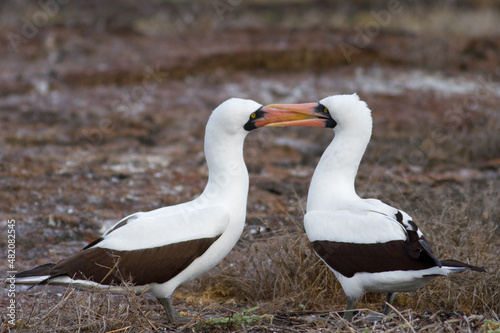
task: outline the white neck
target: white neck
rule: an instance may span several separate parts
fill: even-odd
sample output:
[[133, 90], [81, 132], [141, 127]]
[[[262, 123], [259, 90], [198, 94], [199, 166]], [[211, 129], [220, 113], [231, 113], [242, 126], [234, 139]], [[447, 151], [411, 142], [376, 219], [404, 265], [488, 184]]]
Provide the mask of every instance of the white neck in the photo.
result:
[[242, 210], [246, 211], [246, 203], [248, 194], [249, 182], [248, 172], [243, 157], [243, 146], [246, 135], [245, 133], [240, 133], [229, 137], [220, 134], [221, 132], [207, 126], [205, 137], [205, 155], [209, 171], [209, 178], [206, 188], [198, 199], [202, 203], [206, 202], [212, 205], [224, 205], [232, 209]]
[[312, 178], [308, 194], [307, 211], [318, 210], [329, 210], [342, 207], [343, 203], [359, 198], [355, 191], [355, 179], [360, 162], [368, 144], [371, 136], [371, 129], [372, 125], [370, 116], [370, 121], [365, 123], [361, 122], [357, 128], [352, 128], [346, 129], [338, 128], [334, 138], [323, 154], [316, 168]]

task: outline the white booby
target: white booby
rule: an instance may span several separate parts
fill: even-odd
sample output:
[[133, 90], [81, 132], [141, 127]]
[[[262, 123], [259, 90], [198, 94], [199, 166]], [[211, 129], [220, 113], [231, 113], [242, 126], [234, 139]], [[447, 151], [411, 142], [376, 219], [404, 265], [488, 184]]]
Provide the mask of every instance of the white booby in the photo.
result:
[[69, 285], [79, 288], [103, 288], [118, 292], [123, 290], [123, 281], [130, 282], [135, 292], [149, 291], [165, 308], [169, 322], [175, 321], [178, 315], [170, 302], [170, 297], [177, 286], [208, 271], [221, 261], [233, 247], [241, 235], [245, 221], [249, 178], [243, 155], [244, 140], [250, 130], [265, 126], [295, 126], [332, 127], [332, 121], [329, 115], [319, 114], [314, 110], [309, 113], [268, 109], [253, 101], [233, 98], [223, 103], [213, 111], [206, 126], [205, 141], [205, 155], [209, 171], [209, 178], [205, 189], [201, 195], [192, 201], [147, 212], [139, 212], [128, 216], [117, 223], [97, 239], [75, 254], [61, 261], [40, 266], [16, 275], [16, 284], [46, 284]]
[[[370, 108], [354, 94], [327, 97], [318, 103], [310, 103], [290, 105], [269, 105], [270, 108], [308, 112], [329, 113], [333, 118], [335, 137], [323, 154], [315, 170], [308, 193], [307, 210], [304, 220], [305, 229], [316, 253], [328, 266], [339, 280], [348, 298], [344, 319], [352, 320], [352, 308], [365, 291], [387, 293], [387, 303], [391, 303], [396, 292], [407, 292], [419, 289], [438, 276], [470, 270], [485, 272], [483, 268], [473, 266], [454, 260], [438, 260], [433, 253], [429, 244], [410, 216], [403, 211], [390, 206], [376, 199], [362, 199], [356, 194], [354, 182], [361, 159], [370, 140], [372, 129], [372, 118]], [[391, 308], [386, 304], [383, 313], [388, 314]]]

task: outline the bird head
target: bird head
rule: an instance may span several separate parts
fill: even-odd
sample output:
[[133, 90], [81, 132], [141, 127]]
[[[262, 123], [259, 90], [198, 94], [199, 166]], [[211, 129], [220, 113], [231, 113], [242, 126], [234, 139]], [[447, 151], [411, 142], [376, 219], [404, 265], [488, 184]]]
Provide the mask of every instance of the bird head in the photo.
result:
[[210, 118], [210, 122], [220, 122], [225, 124], [217, 127], [221, 130], [223, 128], [230, 133], [235, 133], [243, 131], [248, 132], [254, 129], [267, 126], [282, 127], [300, 126], [313, 127], [332, 127], [332, 120], [330, 115], [318, 109], [301, 108], [289, 109], [285, 109], [273, 108], [272, 105], [268, 106], [263, 106], [252, 100], [236, 98], [231, 98], [220, 105], [214, 110]]
[[[360, 100], [356, 93], [351, 95], [335, 95], [324, 98], [318, 102], [297, 104], [275, 104], [266, 106], [267, 109], [279, 110], [293, 112], [299, 111], [308, 114], [325, 115], [325, 123], [326, 127], [334, 128], [335, 131], [338, 132], [344, 129], [351, 129], [358, 130], [364, 129], [371, 132], [372, 123], [371, 112], [366, 103]], [[269, 126], [280, 126], [280, 124], [272, 125]]]

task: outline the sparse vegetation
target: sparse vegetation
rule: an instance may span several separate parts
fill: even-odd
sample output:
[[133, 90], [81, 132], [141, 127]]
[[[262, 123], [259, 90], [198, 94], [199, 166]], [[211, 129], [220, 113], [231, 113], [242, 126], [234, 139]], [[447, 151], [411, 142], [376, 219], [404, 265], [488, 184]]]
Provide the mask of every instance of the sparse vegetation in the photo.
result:
[[[209, 8], [187, 1], [153, 1], [138, 8], [136, 3], [125, 1], [128, 12], [117, 16], [113, 3], [88, 8], [78, 1], [71, 1], [16, 52], [5, 52], [0, 57], [0, 227], [9, 219], [16, 219], [16, 267], [18, 271], [62, 258], [86, 245], [126, 214], [190, 200], [203, 189], [207, 175], [203, 154], [203, 130], [211, 108], [232, 96], [251, 98], [264, 103], [313, 101], [332, 94], [357, 92], [373, 109], [374, 135], [359, 170], [357, 186], [360, 196], [378, 198], [411, 214], [440, 258], [454, 258], [487, 268], [487, 274], [469, 272], [437, 279], [418, 292], [397, 294], [392, 314], [373, 322], [383, 305], [384, 295], [369, 292], [357, 303], [359, 314], [350, 324], [341, 318], [346, 296], [330, 271], [314, 254], [305, 235], [302, 222], [309, 181], [319, 157], [333, 135], [322, 129], [263, 129], [249, 135], [245, 149], [250, 178], [247, 225], [238, 244], [223, 262], [200, 278], [179, 287], [172, 301], [188, 322], [176, 325], [165, 325], [163, 308], [147, 295], [112, 295], [103, 291], [44, 286], [16, 290], [16, 325], [8, 325], [2, 310], [0, 332], [152, 332], [173, 331], [306, 332], [310, 331], [391, 332], [500, 332], [500, 84], [498, 24], [499, 8], [495, 1], [464, 1], [451, 7], [420, 4], [396, 17], [347, 63], [338, 45], [356, 37], [354, 27], [373, 21], [370, 4], [364, 0], [328, 8], [311, 1], [296, 1], [285, 9], [279, 1], [245, 1], [225, 12], [222, 20]], [[0, 38], [9, 43], [9, 33], [22, 31], [15, 17], [21, 17], [26, 0], [2, 6]], [[153, 89], [137, 90], [153, 68], [161, 79]], [[0, 260], [1, 272], [8, 272], [6, 260]], [[386, 4], [378, 1], [373, 8], [382, 11]], [[5, 309], [8, 299], [0, 297], [0, 309]], [[480, 21], [472, 30], [466, 22]], [[101, 11], [102, 20], [96, 20], [94, 11]], [[7, 239], [0, 236], [3, 249]], [[150, 21], [151, 8], [156, 13]]]

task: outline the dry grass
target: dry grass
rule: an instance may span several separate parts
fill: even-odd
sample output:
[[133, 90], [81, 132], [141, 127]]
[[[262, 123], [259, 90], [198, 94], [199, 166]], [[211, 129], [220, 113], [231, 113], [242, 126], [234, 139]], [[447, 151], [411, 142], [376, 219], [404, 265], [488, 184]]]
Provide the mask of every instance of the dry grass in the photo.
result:
[[[17, 325], [10, 331], [69, 332], [106, 332], [116, 330], [131, 331], [126, 327], [133, 328], [140, 327], [154, 332], [157, 328], [153, 322], [158, 316], [153, 313], [152, 308], [148, 299], [134, 294], [130, 292], [123, 295], [112, 295], [100, 290], [82, 291], [71, 288], [65, 288], [43, 287], [43, 289], [27, 295], [23, 295], [21, 300], [25, 305], [30, 303], [30, 306], [22, 306], [23, 312], [18, 314]], [[4, 326], [5, 331], [8, 331], [8, 326]], [[55, 293], [53, 289], [61, 291]]]
[[[468, 261], [472, 264], [485, 266], [489, 273], [466, 272], [447, 278], [438, 278], [426, 287], [415, 293], [401, 293], [396, 299], [396, 307], [401, 309], [410, 308], [414, 311], [445, 312], [460, 311], [467, 313], [490, 313], [494, 319], [500, 311], [500, 297], [498, 287], [500, 275], [498, 252], [498, 236], [497, 223], [488, 216], [499, 216], [500, 212], [497, 203], [500, 198], [498, 193], [492, 190], [485, 192], [480, 188], [465, 188], [467, 198], [463, 204], [456, 204], [446, 193], [444, 198], [430, 198], [428, 202], [422, 203], [418, 216], [427, 223], [420, 223], [438, 256], [442, 258], [455, 258]], [[289, 310], [303, 311], [324, 309], [341, 310], [345, 303], [345, 297], [341, 288], [324, 264], [316, 258], [300, 225], [296, 222], [293, 229], [281, 232], [251, 243], [249, 247], [243, 247], [234, 251], [229, 259], [212, 273], [208, 273], [200, 285], [200, 290], [214, 291], [210, 298], [225, 297], [236, 298], [236, 302], [255, 304], [271, 311], [282, 310]], [[383, 302], [383, 295], [367, 293], [357, 306], [381, 309]], [[435, 215], [431, 214], [442, 207], [442, 213]], [[482, 200], [477, 197], [481, 194], [486, 195]], [[483, 200], [482, 209], [476, 208]], [[229, 291], [227, 295], [219, 290]]]
[[282, 230], [254, 241], [246, 240], [249, 246], [238, 248], [231, 256], [230, 263], [222, 268], [221, 273], [210, 274], [203, 281], [201, 288], [210, 291], [210, 285], [216, 285], [220, 289], [226, 289], [234, 291], [229, 296], [248, 303], [258, 305], [264, 310], [270, 311], [294, 309], [298, 311], [305, 310], [317, 310], [319, 304], [323, 304], [325, 300], [331, 298], [332, 294], [336, 294], [340, 291], [328, 269], [317, 258], [311, 248], [302, 228], [296, 225], [292, 230]]
[[[456, 174], [442, 176], [446, 169], [441, 164], [436, 170], [431, 181], [422, 177], [415, 178], [403, 168], [393, 173], [385, 173], [383, 177], [372, 179], [369, 174], [374, 168], [361, 168], [361, 178], [372, 185], [360, 192], [369, 192], [363, 195], [377, 197], [409, 212], [416, 220], [440, 259], [454, 258], [487, 268], [487, 273], [467, 272], [437, 279], [424, 288], [414, 293], [401, 293], [396, 297], [395, 310], [403, 311], [390, 319], [392, 323], [378, 329], [393, 329], [434, 331], [463, 330], [478, 330], [487, 318], [498, 325], [500, 309], [500, 292], [498, 286], [500, 280], [499, 231], [498, 226], [500, 215], [500, 194], [495, 174], [484, 177], [464, 179]], [[256, 238], [245, 232], [239, 247], [215, 270], [209, 273], [199, 284], [192, 288], [190, 292], [204, 292], [204, 297], [240, 304], [258, 305], [263, 313], [311, 314], [317, 311], [327, 311], [332, 317], [345, 306], [346, 299], [341, 287], [326, 267], [314, 254], [303, 232], [301, 211], [296, 212], [284, 218], [283, 224], [291, 227], [273, 231]], [[489, 129], [498, 126], [498, 115], [489, 118], [489, 126], [482, 129], [480, 123], [453, 137], [453, 142], [447, 142], [441, 161], [451, 157], [464, 147], [471, 153], [464, 156], [462, 162], [467, 165], [494, 158], [497, 148], [489, 149], [498, 138]], [[384, 301], [384, 295], [368, 293], [358, 303], [358, 307], [380, 312]], [[490, 137], [489, 146], [483, 147], [484, 137]], [[335, 325], [325, 324], [328, 328], [343, 329]], [[295, 198], [295, 200], [305, 202], [305, 197]], [[369, 154], [378, 155], [374, 147]], [[350, 327], [356, 330], [360, 328], [353, 323]], [[392, 146], [401, 142], [392, 142]], [[265, 220], [261, 223], [267, 227]]]
[[[98, 332], [189, 331], [317, 331], [434, 332], [499, 332], [500, 292], [498, 283], [500, 279], [499, 244], [500, 197], [497, 170], [488, 166], [478, 177], [463, 177], [458, 173], [447, 174], [448, 170], [457, 171], [455, 163], [466, 168], [474, 168], [495, 157], [499, 137], [493, 135], [498, 125], [498, 115], [493, 115], [484, 131], [480, 122], [453, 136], [453, 141], [443, 141], [441, 155], [429, 156], [429, 162], [421, 172], [411, 172], [404, 160], [396, 167], [389, 163], [399, 158], [399, 151], [412, 147], [412, 142], [388, 138], [381, 142], [381, 134], [376, 134], [376, 144], [371, 144], [360, 170], [358, 188], [362, 196], [379, 198], [410, 213], [415, 219], [440, 258], [453, 258], [486, 267], [487, 273], [466, 272], [446, 278], [438, 278], [417, 292], [397, 294], [393, 314], [375, 323], [360, 315], [350, 324], [340, 318], [346, 301], [344, 293], [332, 274], [313, 252], [303, 230], [302, 219], [307, 187], [295, 188], [292, 181], [290, 192], [276, 181], [280, 193], [273, 194], [287, 204], [269, 208], [273, 212], [258, 220], [263, 232], [254, 233], [254, 226], [248, 226], [237, 246], [223, 262], [199, 279], [180, 287], [174, 295], [174, 303], [181, 313], [192, 315], [192, 321], [183, 325], [166, 325], [163, 310], [149, 295], [111, 295], [101, 291], [78, 291], [71, 288], [41, 287], [17, 294], [19, 307], [16, 327], [1, 326], [1, 332]], [[368, 315], [382, 310], [384, 295], [367, 292], [357, 304], [363, 314]], [[423, 123], [421, 127], [405, 133], [422, 141], [429, 136], [432, 125]], [[493, 149], [484, 146], [486, 138], [491, 136]], [[465, 148], [469, 153], [453, 160]], [[249, 213], [250, 221], [256, 219]]]
[[[402, 142], [397, 140], [371, 145], [360, 171], [358, 186], [362, 196], [379, 198], [410, 213], [416, 220], [440, 258], [455, 258], [476, 265], [485, 266], [487, 273], [466, 272], [446, 278], [438, 278], [417, 292], [397, 294], [392, 315], [373, 323], [367, 316], [358, 316], [351, 324], [340, 318], [347, 298], [332, 274], [313, 252], [303, 230], [302, 220], [306, 191], [295, 189], [279, 194], [289, 206], [258, 220], [262, 228], [256, 234], [253, 226], [248, 226], [237, 246], [222, 263], [199, 279], [180, 287], [174, 295], [174, 303], [181, 313], [193, 316], [190, 323], [174, 326], [165, 324], [163, 309], [149, 296], [130, 293], [123, 295], [111, 295], [102, 291], [79, 291], [69, 288], [38, 287], [32, 291], [18, 294], [18, 301], [21, 306], [16, 327], [1, 326], [1, 332], [53, 331], [58, 332], [133, 332], [173, 330], [178, 331], [314, 331], [437, 332], [499, 332], [500, 292], [498, 284], [500, 280], [499, 243], [500, 196], [497, 175], [487, 168], [484, 177], [461, 178], [454, 174], [446, 174], [449, 164], [442, 163], [459, 153], [456, 149], [466, 149], [471, 153], [461, 157], [460, 163], [466, 167], [478, 165], [494, 157], [494, 152], [483, 146], [484, 138], [492, 134], [490, 128], [483, 132], [478, 124], [454, 136], [454, 141], [459, 143], [455, 149], [449, 141], [440, 143], [448, 147], [438, 159], [431, 156], [425, 172], [415, 174], [409, 171], [403, 160], [396, 169], [385, 169], [386, 164], [398, 158], [398, 148]], [[373, 314], [382, 309], [384, 294], [366, 293], [357, 305], [363, 315]], [[414, 132], [405, 134], [424, 140], [430, 133], [423, 130], [419, 137], [418, 128]], [[490, 119], [489, 126], [496, 129], [498, 115]], [[481, 152], [474, 159], [471, 152]]]
[[[363, 197], [376, 197], [411, 214], [440, 258], [454, 258], [487, 268], [487, 274], [468, 272], [435, 280], [417, 292], [397, 294], [392, 315], [375, 322], [359, 315], [351, 324], [340, 318], [347, 298], [334, 276], [314, 254], [303, 230], [302, 219], [309, 178], [320, 153], [330, 138], [306, 129], [276, 133], [311, 143], [301, 148], [274, 146], [272, 133], [248, 139], [246, 148], [257, 147], [248, 159], [252, 182], [249, 198], [248, 222], [262, 226], [262, 232], [249, 225], [234, 250], [217, 267], [200, 278], [180, 287], [173, 296], [175, 307], [193, 320], [183, 325], [166, 325], [162, 307], [150, 295], [120, 294], [47, 286], [17, 292], [17, 326], [9, 327], [2, 311], [0, 332], [138, 332], [175, 331], [306, 332], [313, 331], [366, 332], [500, 332], [500, 184], [500, 114], [498, 110], [497, 3], [485, 0], [473, 12], [445, 1], [433, 10], [410, 7], [381, 30], [394, 33], [377, 35], [362, 52], [363, 58], [352, 66], [338, 66], [333, 47], [354, 37], [355, 30], [374, 20], [368, 7], [353, 14], [340, 6], [316, 10], [306, 1], [286, 9], [261, 11], [267, 1], [247, 1], [225, 13], [223, 21], [214, 20], [213, 3], [200, 7], [193, 2], [172, 1], [154, 17], [132, 10], [118, 22], [111, 20], [103, 33], [83, 37], [61, 24], [56, 30], [44, 29], [14, 57], [22, 75], [3, 78], [2, 96], [6, 97], [0, 141], [7, 149], [2, 150], [0, 215], [18, 220], [18, 270], [65, 257], [100, 234], [99, 227], [129, 213], [189, 200], [203, 189], [206, 179], [202, 148], [203, 129], [210, 109], [229, 95], [244, 95], [265, 102], [318, 99], [333, 93], [357, 91], [372, 107], [375, 120], [374, 136], [359, 171], [358, 190]], [[474, 81], [495, 72], [487, 94], [479, 95], [410, 90], [396, 96], [355, 86], [362, 76], [375, 77], [382, 71], [381, 85], [409, 69], [430, 70], [440, 75]], [[135, 103], [145, 109], [135, 116], [115, 115], [112, 105], [144, 79], [144, 64], [169, 66], [172, 54], [148, 35], [166, 34], [160, 42], [190, 61], [174, 63], [169, 78], [148, 97], [148, 102]], [[53, 32], [62, 61], [48, 96], [39, 95], [28, 81], [47, 63], [42, 49]], [[65, 152], [102, 119], [112, 120], [117, 127], [89, 152], [84, 163], [76, 162]], [[56, 18], [94, 29], [96, 14], [90, 11], [82, 15], [79, 2], [71, 2]], [[382, 310], [385, 295], [368, 293], [356, 304], [364, 316]], [[80, 64], [114, 63], [113, 52], [119, 65], [130, 53], [137, 67], [101, 71], [90, 66], [80, 71]], [[24, 7], [16, 13], [5, 10], [2, 16], [14, 27], [3, 32], [20, 32]], [[150, 155], [164, 162], [140, 165], [145, 172], [104, 168], [145, 162]], [[291, 48], [267, 53], [267, 45], [281, 40]], [[317, 41], [317, 53], [302, 57], [302, 46]], [[103, 17], [117, 17], [115, 5], [101, 7]], [[47, 103], [55, 92], [62, 99], [60, 103]], [[411, 162], [410, 152], [421, 152], [421, 159]], [[157, 2], [136, 5], [132, 8], [153, 8]], [[188, 39], [181, 42], [168, 36], [180, 33]], [[112, 34], [122, 27], [132, 35]], [[1, 296], [0, 305], [3, 310], [7, 299]], [[428, 42], [435, 36], [437, 48]], [[188, 4], [171, 12], [168, 8]], [[200, 77], [197, 71], [209, 67]], [[206, 34], [214, 36], [203, 43]], [[387, 4], [379, 2], [377, 11]], [[175, 16], [165, 20], [164, 13]]]
[[[393, 314], [374, 323], [365, 317], [357, 317], [351, 324], [341, 319], [341, 311], [345, 304], [345, 297], [341, 288], [327, 268], [314, 254], [296, 217], [288, 217], [294, 222], [290, 229], [275, 231], [253, 239], [247, 229], [241, 243], [223, 263], [200, 279], [180, 288], [175, 295], [175, 302], [181, 313], [186, 314], [186, 305], [193, 319], [185, 325], [168, 326], [163, 321], [163, 310], [154, 299], [130, 292], [123, 295], [111, 295], [102, 291], [78, 291], [71, 288], [55, 290], [50, 287], [44, 287], [36, 293], [24, 294], [21, 301], [25, 305], [17, 326], [10, 331], [103, 332], [134, 332], [172, 330], [179, 331], [297, 331], [320, 330], [334, 331], [417, 332], [487, 331], [488, 326], [493, 333], [500, 328], [498, 317], [500, 300], [498, 285], [500, 274], [497, 252], [498, 235], [494, 225], [474, 207], [476, 202], [474, 189], [467, 189], [465, 204], [455, 205], [449, 200], [444, 202], [444, 212], [440, 215], [430, 216], [426, 228], [435, 250], [442, 257], [470, 258], [472, 264], [485, 263], [488, 274], [464, 273], [448, 278], [439, 278], [418, 292], [397, 294]], [[372, 315], [383, 306], [383, 295], [368, 293], [357, 303], [363, 314]], [[491, 214], [498, 217], [499, 209], [492, 198], [485, 203]], [[422, 203], [423, 210], [431, 211], [430, 206], [438, 201]], [[259, 309], [247, 310], [255, 306]]]

